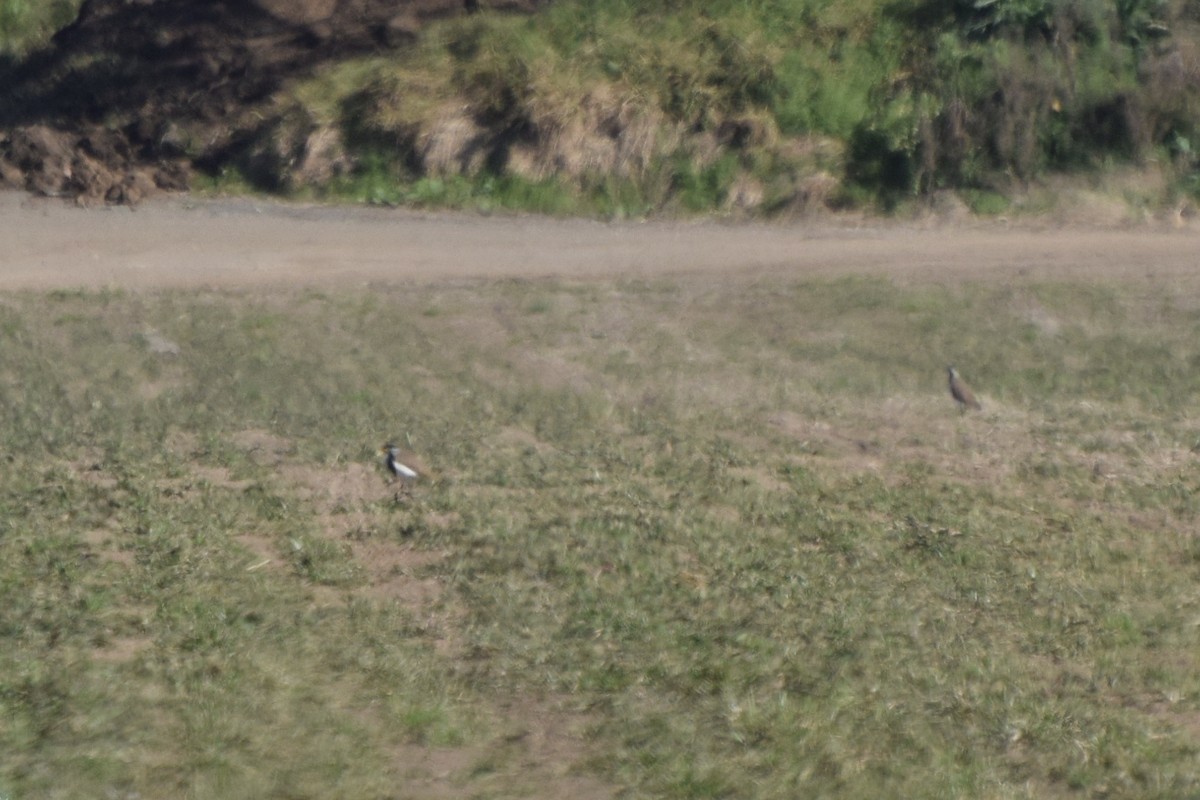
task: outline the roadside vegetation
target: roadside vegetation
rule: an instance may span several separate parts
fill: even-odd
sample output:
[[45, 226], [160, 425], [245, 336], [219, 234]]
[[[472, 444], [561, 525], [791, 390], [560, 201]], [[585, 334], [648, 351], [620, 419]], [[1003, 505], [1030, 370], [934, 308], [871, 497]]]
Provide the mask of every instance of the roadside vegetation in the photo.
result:
[[[211, 137], [172, 118], [171, 142], [196, 158], [203, 186], [365, 202], [638, 217], [653, 213], [737, 212], [773, 214], [832, 209], [910, 210], [932, 201], [985, 214], [1041, 212], [1089, 192], [1128, 208], [1130, 215], [1193, 207], [1200, 194], [1196, 151], [1200, 138], [1200, 16], [1185, 0], [1070, 2], [1063, 0], [778, 0], [738, 1], [557, 0], [530, 17], [478, 13], [427, 25], [403, 48], [324, 64], [232, 123], [246, 126], [215, 152], [202, 151]], [[77, 3], [0, 0], [0, 50], [20, 56], [70, 17]]]
[[[280, 120], [316, 119], [342, 133], [357, 166], [329, 186], [339, 194], [374, 202], [467, 205], [634, 216], [656, 211], [749, 210], [766, 213], [859, 207], [894, 210], [951, 189], [977, 213], [1035, 210], [1056, 202], [1048, 177], [1062, 176], [1142, 210], [1198, 196], [1195, 144], [1200, 108], [1200, 22], [1183, 2], [1086, 3], [944, 0], [863, 3], [834, 0], [681, 3], [565, 0], [530, 18], [479, 15], [430, 26], [415, 46], [393, 57], [339, 64], [296, 87]], [[1139, 180], [1103, 182], [1124, 170], [1139, 173]]]
[[[1158, 284], [893, 284], [881, 279], [770, 279], [561, 282], [509, 281], [332, 292], [18, 294], [0, 304], [0, 425], [6, 446], [0, 501], [0, 797], [539, 797], [790, 798], [794, 797], [1177, 798], [1200, 792], [1200, 541], [1195, 298], [1188, 288]], [[434, 471], [405, 497], [386, 484], [377, 449], [388, 438], [416, 450]], [[984, 401], [984, 412], [959, 415], [943, 385], [945, 363], [954, 362]]]

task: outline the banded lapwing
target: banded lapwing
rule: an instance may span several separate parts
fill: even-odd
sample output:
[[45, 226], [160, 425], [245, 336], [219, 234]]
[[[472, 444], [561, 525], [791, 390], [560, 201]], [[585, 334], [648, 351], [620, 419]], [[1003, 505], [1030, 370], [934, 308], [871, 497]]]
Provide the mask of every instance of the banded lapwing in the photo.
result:
[[400, 485], [400, 491], [407, 491], [421, 476], [424, 468], [412, 454], [406, 452], [399, 447], [389, 442], [381, 448], [381, 452], [385, 454], [385, 465], [389, 473]]

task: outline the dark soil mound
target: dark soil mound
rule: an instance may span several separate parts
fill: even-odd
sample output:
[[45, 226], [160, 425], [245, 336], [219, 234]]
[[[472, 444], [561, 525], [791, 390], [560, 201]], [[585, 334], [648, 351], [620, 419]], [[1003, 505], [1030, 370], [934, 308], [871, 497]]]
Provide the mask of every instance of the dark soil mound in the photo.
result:
[[154, 191], [186, 189], [194, 165], [218, 160], [236, 141], [250, 137], [257, 111], [287, 79], [306, 73], [326, 61], [411, 43], [425, 21], [486, 7], [530, 11], [545, 0], [87, 0], [74, 23], [56, 34], [50, 47], [19, 64], [0, 66], [0, 84], [9, 88], [0, 99], [0, 186], [22, 188], [45, 195], [74, 197], [83, 202], [135, 202]]

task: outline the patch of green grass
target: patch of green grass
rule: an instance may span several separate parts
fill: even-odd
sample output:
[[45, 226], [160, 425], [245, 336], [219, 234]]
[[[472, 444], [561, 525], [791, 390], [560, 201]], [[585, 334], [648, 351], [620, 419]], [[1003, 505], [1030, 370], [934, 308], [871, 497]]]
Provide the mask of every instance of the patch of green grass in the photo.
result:
[[83, 0], [0, 0], [0, 55], [22, 55], [46, 44], [52, 34], [73, 20]]
[[[1195, 448], [1200, 432], [1185, 409], [1199, 390], [1190, 289], [1159, 284], [895, 284], [879, 279], [801, 280], [768, 276], [718, 284], [703, 280], [496, 283], [267, 294], [71, 292], [11, 295], [0, 310], [0, 428], [8, 445], [0, 495], [0, 790], [16, 796], [388, 796], [407, 780], [447, 793], [566, 797], [578, 775], [625, 793], [665, 797], [1190, 796], [1200, 787], [1195, 729], [1200, 707]], [[389, 438], [412, 446], [436, 473], [401, 496], [385, 482], [375, 449]], [[984, 399], [984, 412], [959, 415], [943, 384], [951, 360]], [[155, 353], [148, 329], [179, 347]], [[539, 733], [571, 728], [540, 750]]]
[[216, 173], [210, 174], [200, 171], [196, 172], [193, 177], [189, 189], [200, 194], [246, 194], [252, 192], [255, 187], [254, 182], [250, 180], [234, 165], [222, 165]]
[[973, 213], [983, 216], [996, 216], [1008, 212], [1012, 206], [1011, 201], [1003, 195], [996, 192], [981, 190], [967, 190], [962, 192], [962, 196]]
[[714, 163], [703, 167], [698, 167], [694, 161], [685, 157], [678, 157], [675, 162], [675, 171], [674, 182], [679, 200], [686, 209], [693, 212], [721, 206], [725, 201], [731, 184], [737, 173], [738, 161], [734, 155], [727, 155]]
[[355, 173], [337, 181], [321, 194], [328, 199], [346, 198], [354, 202], [376, 205], [463, 209], [486, 212], [504, 210], [525, 210], [548, 215], [563, 215], [578, 211], [578, 199], [557, 180], [533, 181], [514, 176], [492, 177], [476, 180], [461, 175], [409, 178], [388, 156], [370, 155], [362, 160]]

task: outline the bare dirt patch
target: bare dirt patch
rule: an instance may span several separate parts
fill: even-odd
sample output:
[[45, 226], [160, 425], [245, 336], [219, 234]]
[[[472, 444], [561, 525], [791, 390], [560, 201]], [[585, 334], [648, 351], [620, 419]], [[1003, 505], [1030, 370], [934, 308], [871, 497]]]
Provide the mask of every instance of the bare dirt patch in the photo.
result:
[[613, 797], [615, 793], [612, 787], [596, 779], [575, 771], [575, 766], [585, 759], [589, 751], [586, 739], [586, 728], [590, 721], [587, 715], [576, 712], [552, 700], [517, 696], [502, 712], [512, 731], [506, 738], [507, 745], [518, 752], [513, 772], [524, 776], [530, 792], [539, 796], [571, 797], [581, 800], [596, 800]]
[[584, 773], [577, 767], [588, 755], [586, 728], [590, 721], [586, 714], [577, 713], [553, 701], [529, 697], [517, 697], [496, 712], [506, 732], [496, 743], [483, 747], [461, 748], [440, 748], [417, 745], [403, 745], [395, 750], [396, 769], [412, 796], [429, 800], [461, 797], [468, 788], [474, 797], [498, 792], [504, 796], [517, 792], [526, 797], [574, 798], [578, 800], [606, 800], [618, 795], [615, 788]]
[[[279, 482], [301, 498], [312, 503], [318, 513], [324, 515], [353, 516], [347, 513], [361, 508], [364, 504], [381, 501], [391, 497], [393, 492], [389, 487], [382, 471], [376, 466], [352, 462], [338, 467], [325, 467], [295, 464], [286, 464], [281, 466], [278, 472]], [[351, 519], [339, 526], [345, 534], [353, 527], [355, 520]]]
[[98, 647], [93, 650], [91, 655], [94, 660], [107, 663], [119, 664], [131, 661], [153, 645], [153, 640], [147, 636], [123, 636], [109, 639], [102, 647]]
[[121, 548], [118, 543], [119, 538], [118, 533], [114, 526], [109, 525], [103, 527], [91, 529], [82, 533], [82, 539], [89, 552], [98, 555], [101, 559], [129, 568], [133, 566], [135, 561], [135, 556], [132, 550]]
[[[400, 507], [418, 501], [395, 497], [395, 487], [388, 482], [377, 465], [350, 463], [336, 467], [284, 464], [278, 468], [278, 483], [283, 490], [312, 507], [320, 535], [346, 549], [363, 576], [362, 585], [320, 592], [319, 600], [325, 605], [340, 605], [351, 597], [401, 603], [433, 630], [443, 633], [447, 619], [455, 612], [445, 610], [445, 588], [441, 580], [421, 574], [422, 570], [443, 560], [447, 555], [446, 551], [418, 549], [403, 540], [407, 526], [416, 524], [447, 525], [454, 521], [449, 515], [435, 514], [428, 521], [423, 514]], [[399, 509], [397, 516], [407, 517], [395, 523], [390, 518], [381, 524], [380, 509], [394, 506]], [[268, 558], [269, 543], [259, 543], [264, 558]], [[261, 443], [264, 435], [271, 441], [275, 438], [260, 432], [252, 438]], [[286, 446], [286, 440], [277, 440], [277, 445]]]
[[236, 447], [244, 451], [257, 463], [264, 465], [278, 465], [292, 450], [292, 445], [288, 440], [265, 431], [259, 430], [245, 430], [233, 435], [232, 440]]

